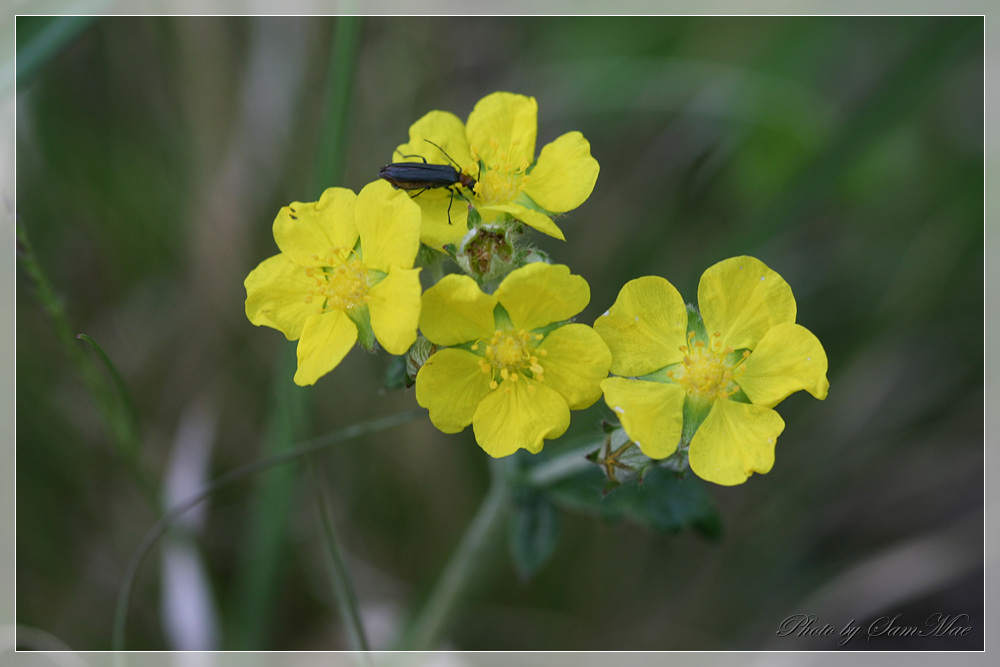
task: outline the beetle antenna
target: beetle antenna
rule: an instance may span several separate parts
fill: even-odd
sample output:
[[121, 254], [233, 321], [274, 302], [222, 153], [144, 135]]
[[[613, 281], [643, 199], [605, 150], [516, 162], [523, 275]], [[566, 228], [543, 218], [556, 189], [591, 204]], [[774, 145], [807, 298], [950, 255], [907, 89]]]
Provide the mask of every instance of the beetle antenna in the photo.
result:
[[461, 173], [461, 168], [455, 160], [441, 147], [437, 144], [427, 139], [423, 140], [439, 149], [452, 163], [458, 170]]
[[405, 155], [396, 150], [393, 154], [399, 154], [401, 158], [418, 158], [422, 160], [425, 165], [427, 162], [426, 158], [420, 155]]

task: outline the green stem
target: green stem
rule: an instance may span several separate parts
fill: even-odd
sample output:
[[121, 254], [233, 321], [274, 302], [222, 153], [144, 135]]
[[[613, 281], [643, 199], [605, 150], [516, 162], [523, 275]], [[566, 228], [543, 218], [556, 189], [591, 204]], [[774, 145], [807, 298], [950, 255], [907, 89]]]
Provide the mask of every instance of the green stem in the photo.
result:
[[492, 478], [490, 487], [476, 514], [421, 611], [404, 636], [400, 648], [404, 650], [431, 650], [436, 648], [452, 621], [464, 591], [485, 562], [489, 560], [486, 556], [486, 550], [491, 538], [502, 525], [509, 504], [510, 492], [505, 460], [492, 461]]
[[129, 562], [123, 584], [119, 594], [115, 613], [112, 646], [114, 651], [124, 651], [127, 613], [132, 589], [139, 569], [146, 555], [178, 518], [217, 491], [258, 472], [315, 453], [332, 446], [358, 437], [388, 429], [415, 419], [426, 413], [421, 409], [417, 409], [353, 425], [344, 429], [310, 440], [298, 447], [279, 454], [245, 464], [222, 475], [208, 485], [201, 491], [173, 508], [149, 529]]
[[[283, 555], [288, 546], [286, 533], [299, 485], [299, 471], [289, 466], [262, 476], [257, 482], [249, 504], [244, 540], [241, 547], [232, 607], [227, 615], [226, 646], [232, 650], [263, 650], [269, 646], [274, 619], [278, 612], [277, 600], [281, 585]], [[295, 349], [289, 346], [281, 349], [272, 382], [273, 400], [269, 402], [270, 408], [263, 445], [265, 455], [280, 454], [293, 448], [306, 430], [312, 395], [288, 381], [296, 369]]]
[[586, 456], [602, 445], [603, 439], [559, 455], [531, 469], [527, 475], [528, 481], [532, 486], [543, 487], [552, 485], [577, 474], [585, 470], [593, 468], [595, 464], [588, 460]]
[[[285, 470], [261, 480], [248, 516], [247, 547], [243, 552], [227, 629], [228, 647], [238, 650], [258, 650], [266, 648], [278, 609], [275, 602], [281, 586], [283, 552], [287, 547], [286, 527], [298, 488], [295, 471]], [[360, 19], [356, 17], [339, 17], [334, 20], [334, 33], [330, 42], [325, 90], [322, 100], [322, 119], [312, 173], [305, 191], [321, 190], [338, 183], [343, 170], [348, 134], [348, 119], [360, 33]], [[275, 399], [269, 421], [267, 445], [269, 452], [278, 453], [286, 451], [303, 433], [312, 409], [314, 393], [295, 386], [289, 380], [296, 366], [295, 350], [290, 346], [276, 374]]]
[[343, 557], [330, 510], [330, 502], [324, 485], [313, 461], [309, 460], [308, 466], [320, 519], [326, 539], [327, 547], [327, 563], [333, 590], [333, 596], [342, 620], [347, 627], [351, 651], [365, 651], [369, 650], [355, 591], [345, 562]]

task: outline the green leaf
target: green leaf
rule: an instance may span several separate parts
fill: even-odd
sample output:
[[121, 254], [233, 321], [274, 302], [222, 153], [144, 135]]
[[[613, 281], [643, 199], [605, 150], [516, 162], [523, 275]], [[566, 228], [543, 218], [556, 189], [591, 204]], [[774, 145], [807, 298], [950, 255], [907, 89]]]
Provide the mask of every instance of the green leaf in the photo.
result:
[[553, 553], [558, 542], [560, 530], [559, 511], [544, 493], [534, 489], [525, 488], [519, 492], [509, 524], [509, 544], [516, 569], [523, 579], [529, 579], [546, 563]]
[[721, 535], [721, 523], [704, 483], [693, 475], [680, 476], [659, 466], [650, 466], [641, 483], [622, 484], [606, 492], [606, 478], [596, 465], [594, 469], [561, 482], [550, 489], [552, 498], [556, 503], [569, 508], [598, 515], [610, 520], [625, 519], [663, 533], [673, 533], [689, 526], [707, 537], [716, 538]]

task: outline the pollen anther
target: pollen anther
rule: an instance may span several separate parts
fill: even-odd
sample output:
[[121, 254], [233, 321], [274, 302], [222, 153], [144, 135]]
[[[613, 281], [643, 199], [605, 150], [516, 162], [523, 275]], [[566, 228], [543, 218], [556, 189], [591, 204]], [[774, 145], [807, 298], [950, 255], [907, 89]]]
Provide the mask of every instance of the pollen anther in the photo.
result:
[[[523, 330], [505, 330], [497, 329], [488, 343], [484, 341], [484, 357], [479, 363], [485, 373], [492, 373], [491, 389], [495, 389], [503, 382], [516, 383], [525, 380], [543, 382], [544, 368], [539, 362], [539, 358], [546, 355], [546, 350], [535, 350], [534, 345], [543, 339], [542, 335]], [[478, 340], [471, 349], [479, 350]]]
[[728, 362], [728, 357], [732, 352], [731, 348], [722, 349], [720, 332], [713, 333], [709, 344], [697, 339], [694, 331], [688, 331], [688, 345], [680, 347], [684, 354], [680, 367], [667, 371], [667, 377], [672, 381], [682, 385], [689, 396], [710, 400], [730, 397], [740, 390], [737, 380], [743, 373], [743, 363], [749, 355], [749, 351], [745, 351], [742, 357], [734, 363]]

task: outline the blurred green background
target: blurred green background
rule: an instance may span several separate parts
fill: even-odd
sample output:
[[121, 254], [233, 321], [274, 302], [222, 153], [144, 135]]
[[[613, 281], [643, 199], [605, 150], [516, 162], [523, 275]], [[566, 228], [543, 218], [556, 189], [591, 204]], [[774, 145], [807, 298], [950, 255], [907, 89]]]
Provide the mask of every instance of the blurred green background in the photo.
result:
[[[498, 89], [535, 96], [539, 104], [539, 147], [570, 129], [583, 131], [602, 170], [591, 199], [560, 222], [568, 241], [538, 240], [540, 245], [591, 283], [592, 301], [580, 321], [593, 322], [632, 277], [662, 274], [693, 301], [699, 276], [712, 263], [737, 253], [757, 256], [789, 280], [798, 301], [798, 321], [818, 335], [830, 356], [830, 396], [824, 403], [798, 393], [778, 407], [786, 423], [772, 472], [734, 488], [708, 487], [724, 526], [717, 541], [686, 530], [674, 536], [564, 511], [561, 538], [552, 559], [528, 582], [519, 577], [499, 542], [446, 646], [471, 650], [834, 649], [839, 638], [774, 636], [784, 618], [805, 613], [839, 628], [901, 613], [900, 624], [920, 625], [932, 614], [969, 614], [967, 638], [854, 638], [847, 649], [980, 649], [983, 644], [983, 18], [363, 18], [358, 26], [351, 94], [327, 100], [327, 81], [352, 45], [333, 18], [103, 18], [81, 21], [44, 49], [32, 41], [52, 26], [45, 19], [20, 17], [17, 116], [17, 214], [72, 326], [96, 340], [123, 377], [136, 418], [138, 479], [119, 452], [133, 428], [89, 346], [61, 343], [26, 272], [19, 271], [17, 293], [17, 622], [40, 631], [34, 646], [109, 649], [115, 603], [128, 561], [157, 515], [148, 499], [168, 486], [185, 498], [208, 479], [302, 439], [416, 407], [412, 391], [381, 391], [389, 356], [356, 352], [312, 389], [291, 388], [293, 343], [245, 320], [243, 278], [275, 250], [269, 226], [282, 204], [316, 199], [324, 186], [364, 187], [425, 112], [443, 108], [464, 119], [478, 99]], [[129, 612], [128, 648], [343, 649], [346, 643], [324, 569], [324, 544], [304, 467], [297, 463], [254, 476], [215, 495], [143, 565]], [[385, 649], [432, 584], [486, 491], [489, 465], [469, 432], [444, 436], [424, 419], [326, 451], [314, 461], [329, 492], [373, 646]], [[312, 183], [327, 116], [339, 103], [348, 112], [340, 180]], [[569, 436], [594, 435], [604, 403], [574, 416]]]

